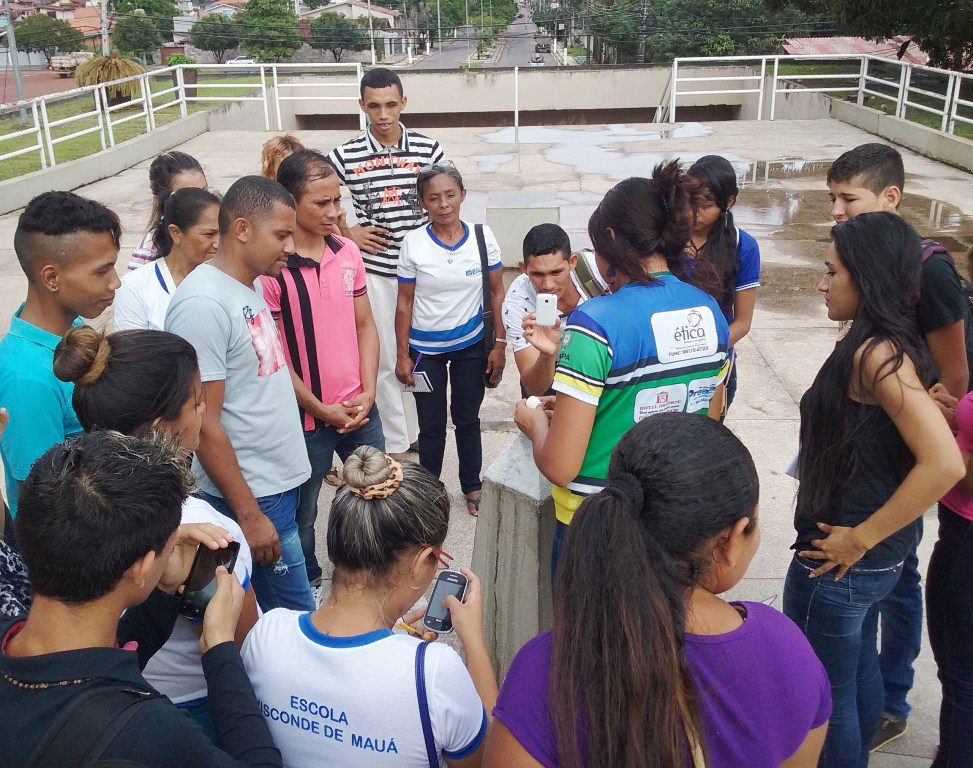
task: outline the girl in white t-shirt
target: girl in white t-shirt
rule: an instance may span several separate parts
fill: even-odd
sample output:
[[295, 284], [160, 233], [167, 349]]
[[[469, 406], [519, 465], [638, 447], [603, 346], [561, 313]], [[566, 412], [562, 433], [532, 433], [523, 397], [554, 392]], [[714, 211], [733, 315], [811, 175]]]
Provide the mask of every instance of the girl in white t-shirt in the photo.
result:
[[504, 291], [500, 248], [489, 226], [468, 224], [459, 216], [466, 193], [461, 174], [450, 162], [424, 167], [417, 176], [417, 192], [421, 205], [428, 212], [429, 223], [407, 233], [401, 244], [397, 270], [398, 289], [395, 325], [397, 348], [396, 375], [403, 385], [413, 386], [418, 378], [423, 386], [414, 390], [419, 429], [418, 451], [421, 465], [438, 477], [441, 473], [446, 441], [447, 385], [453, 390], [449, 410], [455, 429], [460, 484], [470, 515], [477, 515], [481, 494], [482, 447], [479, 414], [486, 386], [497, 387], [505, 365], [506, 333], [501, 318]]
[[[57, 346], [52, 369], [61, 380], [74, 382], [73, 406], [84, 430], [106, 429], [139, 436], [155, 429], [176, 436], [187, 458], [198, 447], [204, 404], [196, 350], [180, 336], [157, 330], [129, 330], [106, 335], [85, 325], [72, 329]], [[180, 615], [166, 644], [151, 658], [143, 674], [152, 685], [200, 723], [211, 739], [216, 739], [206, 699], [207, 687], [202, 668], [199, 642], [201, 626]], [[243, 607], [237, 627], [236, 638], [239, 646], [259, 616], [253, 592], [249, 587], [252, 562], [250, 549], [238, 524], [199, 499], [189, 497], [183, 506], [181, 523], [211, 523], [227, 531], [240, 546], [234, 572], [246, 590]]]
[[497, 686], [484, 643], [479, 580], [472, 572], [462, 569], [470, 581], [466, 601], [446, 600], [456, 631], [466, 650], [468, 669], [453, 648], [437, 643], [426, 644], [412, 634], [393, 633], [392, 628], [428, 588], [439, 567], [450, 558], [440, 548], [447, 534], [449, 499], [443, 484], [417, 464], [396, 462], [375, 448], [362, 446], [343, 463], [343, 482], [332, 504], [327, 532], [328, 554], [334, 565], [332, 595], [313, 613], [281, 609], [270, 610], [257, 623], [243, 646], [243, 659], [263, 713], [288, 768], [426, 768], [479, 766], [488, 715], [496, 702]]
[[153, 230], [156, 259], [125, 274], [114, 299], [114, 317], [116, 330], [145, 329], [163, 330], [166, 313], [175, 290], [185, 277], [198, 266], [215, 256], [219, 241], [218, 215], [220, 199], [205, 189], [183, 188], [165, 197], [161, 217]]

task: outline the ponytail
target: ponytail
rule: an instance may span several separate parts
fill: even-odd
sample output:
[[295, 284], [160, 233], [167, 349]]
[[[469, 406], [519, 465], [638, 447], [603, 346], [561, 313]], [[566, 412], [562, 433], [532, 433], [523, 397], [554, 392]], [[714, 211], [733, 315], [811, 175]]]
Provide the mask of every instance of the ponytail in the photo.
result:
[[737, 233], [731, 207], [739, 193], [736, 171], [727, 159], [718, 155], [708, 155], [701, 158], [689, 168], [688, 174], [691, 180], [697, 184], [699, 196], [710, 199], [722, 212], [709, 234], [706, 242], [699, 250], [694, 270], [699, 273], [699, 279], [705, 282], [710, 293], [723, 308], [732, 305], [739, 266]]
[[[743, 517], [750, 518], [748, 533], [754, 529], [758, 484], [754, 463], [743, 444], [725, 427], [704, 415], [660, 414], [640, 422], [623, 436], [612, 455], [604, 490], [587, 498], [576, 511], [561, 555], [556, 585], [548, 700], [561, 766], [572, 768], [595, 763], [601, 768], [653, 768], [685, 765], [687, 749], [700, 756], [703, 733], [698, 700], [685, 658], [686, 599], [712, 561], [712, 540]], [[578, 732], [585, 733], [588, 761], [579, 753]], [[719, 486], [719, 495], [706, 491]]]
[[194, 188], [183, 188], [171, 193], [165, 193], [161, 200], [162, 214], [153, 228], [153, 241], [157, 258], [164, 258], [170, 254], [174, 244], [169, 228], [172, 224], [184, 233], [198, 222], [207, 206], [220, 206], [220, 198], [206, 189]]

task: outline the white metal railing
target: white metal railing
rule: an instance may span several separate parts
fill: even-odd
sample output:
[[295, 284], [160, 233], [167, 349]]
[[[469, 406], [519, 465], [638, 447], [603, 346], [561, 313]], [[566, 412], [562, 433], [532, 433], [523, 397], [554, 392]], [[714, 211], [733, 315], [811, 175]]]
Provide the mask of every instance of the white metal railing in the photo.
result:
[[[177, 110], [181, 118], [188, 117], [190, 103], [262, 101], [265, 130], [272, 130], [272, 114], [277, 128], [282, 129], [281, 102], [298, 100], [319, 101], [345, 100], [357, 103], [362, 67], [360, 63], [327, 64], [192, 64], [167, 67], [110, 82], [0, 106], [0, 111], [13, 115], [22, 107], [28, 108], [29, 121], [27, 125], [9, 133], [0, 133], [0, 161], [36, 152], [42, 169], [58, 165], [55, 149], [59, 144], [88, 135], [98, 133], [101, 150], [112, 147], [118, 143], [116, 128], [132, 121], [144, 121], [146, 134], [158, 130], [157, 115], [166, 110]], [[259, 82], [197, 82], [200, 73], [224, 74], [237, 72], [258, 74]], [[85, 106], [62, 117], [52, 116], [50, 108], [59, 103], [92, 99], [92, 107]], [[130, 88], [136, 92], [130, 101], [111, 105], [108, 93], [119, 87]], [[347, 77], [299, 81], [294, 76], [306, 71], [329, 74], [347, 72]], [[340, 89], [333, 95], [321, 95], [301, 89], [322, 87]], [[21, 144], [26, 136], [34, 141], [29, 145], [10, 148], [11, 144]], [[157, 82], [161, 77], [173, 83], [159, 89]], [[364, 115], [360, 115], [361, 125], [364, 130]], [[249, 93], [239, 92], [249, 87]]]
[[[764, 102], [769, 94], [769, 120], [775, 120], [778, 95], [798, 88], [804, 93], [855, 93], [859, 106], [869, 97], [889, 102], [896, 117], [910, 120], [909, 109], [940, 117], [939, 130], [952, 135], [958, 122], [973, 126], [973, 101], [962, 98], [963, 84], [973, 91], [973, 74], [946, 70], [871, 55], [809, 54], [805, 55], [786, 55], [677, 58], [673, 61], [668, 92], [668, 121], [674, 121], [679, 99], [694, 96], [728, 94], [749, 94], [757, 97], [756, 119], [764, 119]], [[852, 71], [833, 73], [781, 73], [781, 64], [843, 63], [854, 65]], [[740, 67], [742, 74], [710, 74], [697, 72], [700, 66], [711, 68]], [[941, 92], [917, 85], [916, 77], [943, 84]], [[883, 74], [883, 70], [891, 70], [895, 75]]]

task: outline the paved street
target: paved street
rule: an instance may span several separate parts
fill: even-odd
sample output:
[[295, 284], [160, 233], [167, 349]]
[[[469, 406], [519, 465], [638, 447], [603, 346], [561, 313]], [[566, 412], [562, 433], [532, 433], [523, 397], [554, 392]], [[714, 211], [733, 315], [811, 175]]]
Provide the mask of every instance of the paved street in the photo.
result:
[[[499, 59], [495, 62], [481, 64], [483, 68], [500, 67], [528, 66], [531, 57], [535, 52], [535, 38], [536, 27], [530, 19], [530, 9], [524, 9], [525, 18], [516, 20], [506, 30], [504, 47]], [[411, 69], [450, 69], [459, 67], [467, 58], [470, 52], [475, 49], [475, 41], [469, 44], [464, 40], [443, 40], [441, 54], [434, 49], [433, 53], [414, 64]], [[545, 66], [555, 65], [555, 60], [552, 54], [543, 54]]]

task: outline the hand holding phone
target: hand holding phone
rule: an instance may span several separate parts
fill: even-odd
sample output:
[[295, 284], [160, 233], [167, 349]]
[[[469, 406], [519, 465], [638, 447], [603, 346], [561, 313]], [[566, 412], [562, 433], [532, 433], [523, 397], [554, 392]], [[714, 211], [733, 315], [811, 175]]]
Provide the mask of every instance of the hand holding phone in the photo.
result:
[[203, 619], [208, 605], [217, 592], [217, 570], [221, 565], [227, 572], [232, 573], [240, 547], [239, 542], [230, 542], [225, 548], [213, 550], [201, 545], [198, 547], [194, 561], [185, 585], [180, 604], [180, 613], [192, 619]]
[[557, 296], [553, 294], [545, 294], [541, 293], [537, 295], [537, 302], [535, 314], [535, 321], [538, 326], [550, 327], [555, 325], [558, 317], [557, 302]]
[[200, 651], [204, 654], [210, 649], [221, 644], [234, 641], [236, 629], [242, 609], [245, 592], [238, 579], [223, 566], [219, 566], [215, 571], [214, 578], [216, 585], [215, 592], [205, 611], [200, 638]]
[[441, 634], [447, 634], [453, 631], [453, 624], [450, 612], [445, 603], [446, 598], [451, 596], [462, 602], [469, 581], [463, 573], [451, 570], [446, 570], [439, 573], [423, 621], [423, 626], [434, 632]]

